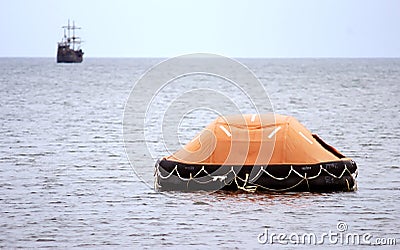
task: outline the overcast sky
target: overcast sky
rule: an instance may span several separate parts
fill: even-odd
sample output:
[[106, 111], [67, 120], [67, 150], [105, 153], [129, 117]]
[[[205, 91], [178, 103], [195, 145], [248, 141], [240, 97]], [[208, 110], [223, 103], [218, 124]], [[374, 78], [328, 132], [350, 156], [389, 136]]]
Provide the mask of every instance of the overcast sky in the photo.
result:
[[216, 53], [231, 57], [400, 57], [400, 0], [323, 0], [229, 1], [207, 0], [191, 1], [161, 0], [125, 1], [120, 0], [96, 1], [15, 0], [0, 0], [0, 57], [55, 57], [57, 42], [62, 38], [63, 32], [61, 26], [66, 24], [69, 18], [83, 28], [79, 33], [85, 42], [83, 46], [86, 57], [169, 57], [187, 53], [200, 52]]

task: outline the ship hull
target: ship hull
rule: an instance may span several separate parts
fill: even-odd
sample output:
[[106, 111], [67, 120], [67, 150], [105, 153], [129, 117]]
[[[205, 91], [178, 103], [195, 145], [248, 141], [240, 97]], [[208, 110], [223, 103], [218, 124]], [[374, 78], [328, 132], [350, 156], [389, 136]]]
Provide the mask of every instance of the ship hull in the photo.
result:
[[81, 63], [83, 60], [83, 54], [82, 50], [74, 50], [69, 48], [65, 46], [58, 46], [57, 57], [57, 63]]

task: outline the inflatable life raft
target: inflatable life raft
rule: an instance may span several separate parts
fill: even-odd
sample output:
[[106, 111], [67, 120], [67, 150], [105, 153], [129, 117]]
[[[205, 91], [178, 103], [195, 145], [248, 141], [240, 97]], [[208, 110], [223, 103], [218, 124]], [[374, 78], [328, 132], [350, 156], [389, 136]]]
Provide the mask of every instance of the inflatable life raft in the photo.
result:
[[155, 188], [160, 191], [171, 190], [191, 191], [198, 190], [218, 190], [275, 191], [307, 191], [316, 192], [339, 191], [352, 191], [356, 189], [357, 166], [353, 160], [344, 156], [337, 150], [309, 131], [293, 117], [273, 114], [263, 115], [243, 115], [219, 117], [184, 147], [170, 156], [160, 159], [155, 166]]

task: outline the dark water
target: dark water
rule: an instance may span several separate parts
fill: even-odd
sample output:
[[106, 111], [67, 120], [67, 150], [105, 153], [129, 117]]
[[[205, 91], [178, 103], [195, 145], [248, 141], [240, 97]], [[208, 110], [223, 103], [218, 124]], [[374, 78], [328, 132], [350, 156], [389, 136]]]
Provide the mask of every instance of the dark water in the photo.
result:
[[[267, 89], [276, 112], [295, 116], [312, 131], [356, 161], [359, 167], [358, 192], [317, 194], [305, 193], [265, 194], [216, 192], [211, 194], [179, 193], [167, 195], [156, 193], [135, 176], [124, 151], [122, 131], [122, 120], [125, 102], [135, 81], [150, 67], [159, 61], [155, 59], [87, 59], [82, 65], [57, 65], [53, 59], [0, 59], [0, 213], [0, 247], [57, 247], [172, 248], [266, 248], [272, 246], [258, 244], [257, 237], [267, 226], [270, 233], [321, 233], [337, 230], [337, 222], [345, 222], [348, 226], [347, 232], [371, 234], [375, 238], [395, 238], [400, 245], [400, 191], [400, 116], [400, 59], [322, 59], [242, 60], [258, 77]], [[194, 131], [184, 130], [184, 136], [192, 138]], [[290, 249], [294, 245], [272, 245]]]

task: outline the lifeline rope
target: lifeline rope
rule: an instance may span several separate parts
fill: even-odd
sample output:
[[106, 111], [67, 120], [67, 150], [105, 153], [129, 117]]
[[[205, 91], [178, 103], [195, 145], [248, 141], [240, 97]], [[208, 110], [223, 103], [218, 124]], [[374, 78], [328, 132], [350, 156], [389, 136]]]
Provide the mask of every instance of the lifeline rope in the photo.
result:
[[[321, 165], [317, 174], [313, 176], [307, 177], [307, 173], [304, 174], [304, 176], [297, 171], [291, 165], [288, 175], [284, 177], [277, 177], [268, 172], [267, 167], [261, 166], [259, 171], [257, 173], [253, 178], [249, 180], [249, 174], [246, 173], [245, 179], [242, 179], [234, 170], [233, 165], [229, 171], [222, 175], [211, 175], [206, 171], [204, 165], [193, 177], [191, 172], [189, 178], [185, 178], [181, 176], [178, 170], [178, 165], [175, 165], [174, 169], [167, 175], [165, 176], [162, 175], [159, 169], [159, 164], [156, 164], [155, 174], [157, 178], [166, 179], [170, 178], [175, 171], [177, 177], [181, 180], [187, 182], [187, 187], [189, 187], [189, 183], [193, 181], [199, 184], [207, 184], [211, 182], [217, 182], [224, 183], [224, 185], [230, 185], [234, 181], [238, 189], [250, 192], [255, 192], [258, 187], [270, 191], [286, 191], [294, 188], [299, 185], [304, 181], [306, 181], [308, 188], [310, 188], [308, 181], [316, 178], [320, 176], [323, 171], [333, 178], [337, 179], [341, 179], [346, 172], [354, 179], [358, 176], [358, 169], [352, 174], [348, 168], [346, 164], [344, 164], [345, 167], [340, 175], [336, 176], [335, 174], [331, 173]], [[272, 189], [252, 182], [257, 180], [262, 173], [264, 173], [275, 180], [279, 181], [283, 181], [289, 178], [289, 177], [293, 172], [295, 174], [302, 179], [297, 183], [290, 187], [281, 189]], [[206, 181], [201, 181], [196, 177], [202, 173], [206, 174], [200, 178], [208, 177], [210, 179]], [[234, 173], [234, 177], [231, 181], [226, 182], [230, 173]], [[346, 180], [348, 191], [352, 190], [349, 183], [347, 179]], [[155, 184], [155, 188], [161, 188], [161, 187], [156, 180]], [[239, 185], [238, 180], [242, 181], [244, 184], [241, 186]], [[353, 188], [356, 188], [356, 181], [355, 183]], [[253, 185], [248, 185], [250, 183]]]

